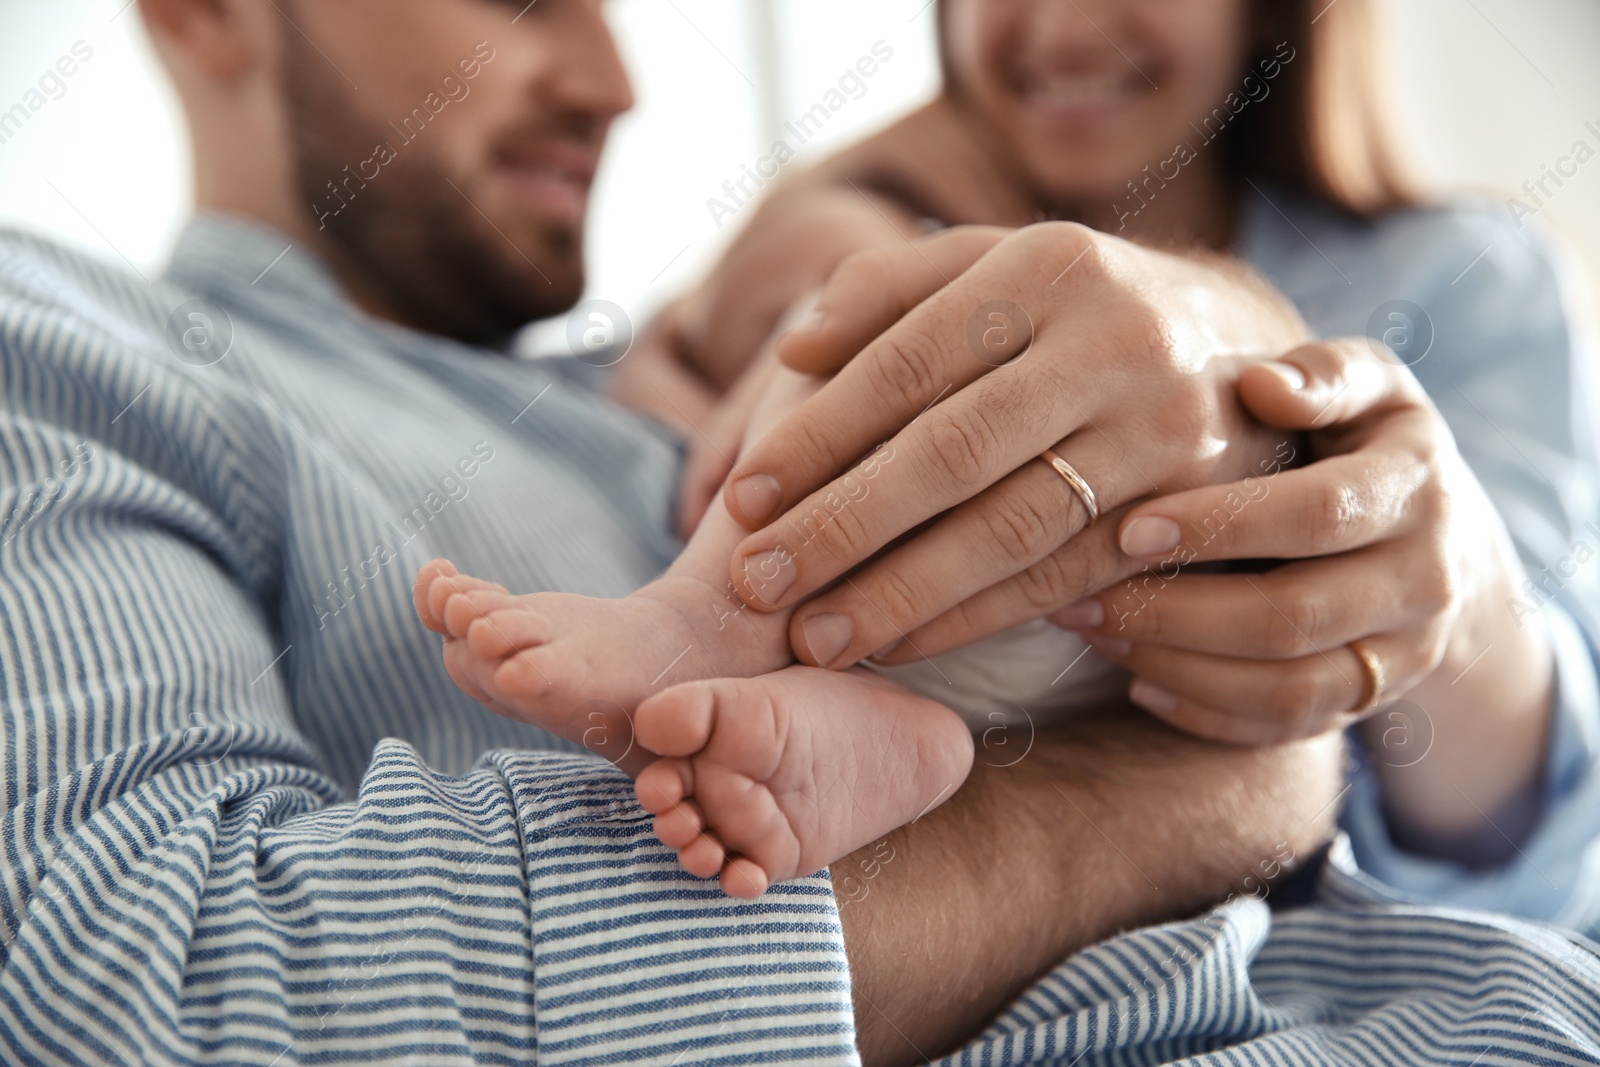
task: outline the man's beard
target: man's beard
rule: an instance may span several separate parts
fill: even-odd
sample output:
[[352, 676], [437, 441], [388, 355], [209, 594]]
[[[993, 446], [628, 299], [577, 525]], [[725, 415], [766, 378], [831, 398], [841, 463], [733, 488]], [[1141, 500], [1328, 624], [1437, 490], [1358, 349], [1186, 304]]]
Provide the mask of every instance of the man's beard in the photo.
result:
[[[468, 201], [469, 192], [426, 153], [429, 146], [400, 143], [393, 131], [359, 112], [350, 87], [309, 44], [288, 33], [284, 38], [283, 86], [290, 124], [292, 173], [296, 194], [314, 220], [325, 211], [339, 211], [319, 222], [323, 249], [336, 271], [360, 293], [381, 306], [375, 310], [415, 328], [470, 343], [492, 345], [503, 343], [525, 324], [571, 309], [584, 288], [581, 228], [546, 225], [538, 247], [517, 247]], [[348, 180], [371, 157], [378, 142], [389, 144], [396, 155], [372, 176]], [[432, 121], [449, 122], [451, 104]]]

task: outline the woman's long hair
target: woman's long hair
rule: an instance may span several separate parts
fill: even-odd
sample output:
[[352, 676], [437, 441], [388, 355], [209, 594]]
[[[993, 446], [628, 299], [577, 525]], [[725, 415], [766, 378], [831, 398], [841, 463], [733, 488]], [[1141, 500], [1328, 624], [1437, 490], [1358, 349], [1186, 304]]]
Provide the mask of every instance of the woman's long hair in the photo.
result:
[[[1292, 62], [1283, 63], [1269, 95], [1243, 109], [1216, 143], [1227, 155], [1231, 177], [1240, 184], [1247, 178], [1323, 202], [1363, 218], [1420, 202], [1422, 197], [1393, 128], [1387, 41], [1379, 0], [1253, 0], [1250, 22], [1255, 43], [1240, 81], [1285, 42], [1294, 49]], [[947, 91], [956, 92], [945, 42], [947, 21], [941, 4], [939, 24], [941, 57]]]

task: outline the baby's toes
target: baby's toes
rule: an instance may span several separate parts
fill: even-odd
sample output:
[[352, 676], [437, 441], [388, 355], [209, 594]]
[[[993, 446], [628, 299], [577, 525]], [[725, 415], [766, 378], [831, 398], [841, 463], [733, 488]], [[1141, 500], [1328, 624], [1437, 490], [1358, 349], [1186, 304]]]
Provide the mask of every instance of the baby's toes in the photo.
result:
[[540, 614], [524, 608], [504, 608], [487, 613], [470, 623], [467, 633], [467, 643], [475, 655], [487, 660], [499, 660], [520, 650], [541, 645], [549, 641], [553, 635], [553, 629], [549, 620]]
[[413, 603], [419, 618], [426, 627], [436, 632], [444, 633], [445, 629], [440, 613], [430, 605], [430, 594], [435, 583], [442, 578], [454, 577], [457, 573], [456, 568], [446, 559], [436, 559], [429, 562], [419, 569], [413, 585]]
[[[426, 588], [422, 590], [429, 613], [442, 620], [447, 602], [452, 596], [483, 590], [498, 591], [501, 587], [468, 575], [456, 573], [453, 567], [447, 564], [449, 573], [440, 570], [435, 573]], [[419, 572], [419, 587], [424, 574]]]
[[747, 857], [740, 856], [730, 860], [722, 870], [720, 882], [723, 892], [730, 896], [746, 899], [754, 899], [760, 897], [770, 885], [772, 880], [761, 866]]
[[643, 809], [652, 814], [660, 815], [671, 810], [685, 800], [693, 791], [693, 769], [689, 761], [678, 759], [662, 759], [654, 762], [641, 771], [635, 782], [635, 793]]
[[492, 696], [482, 687], [476, 675], [481, 663], [473, 657], [462, 642], [447, 636], [444, 643], [442, 654], [445, 667], [452, 680], [461, 690], [474, 699], [487, 705], [492, 702]]
[[454, 637], [465, 639], [473, 623], [491, 612], [512, 606], [512, 601], [508, 594], [490, 589], [474, 589], [451, 595], [445, 602], [442, 617], [448, 633]]
[[514, 652], [494, 669], [489, 687], [503, 701], [531, 704], [543, 702], [577, 699], [585, 680], [585, 672], [582, 668], [581, 652], [558, 644], [541, 645]]
[[656, 817], [653, 827], [657, 837], [663, 844], [675, 849], [683, 849], [701, 835], [705, 828], [704, 816], [692, 800], [684, 800]]
[[691, 756], [704, 748], [710, 739], [716, 715], [716, 697], [712, 682], [691, 682], [674, 686], [650, 697], [639, 704], [634, 717], [636, 736], [641, 746], [659, 755], [673, 757]]
[[[767, 788], [736, 775], [717, 775], [717, 782], [704, 782], [697, 797], [713, 829], [731, 854], [745, 859], [761, 869], [767, 882], [794, 877], [799, 859], [799, 843], [792, 827]], [[754, 895], [766, 889], [764, 884]]]
[[447, 623], [447, 611], [450, 601], [457, 596], [478, 592], [496, 592], [507, 596], [504, 588], [463, 574], [443, 575], [435, 577], [425, 594], [427, 612], [441, 623]]
[[726, 855], [724, 848], [711, 834], [701, 834], [687, 846], [678, 851], [679, 863], [687, 872], [700, 878], [710, 878], [716, 876], [723, 866]]

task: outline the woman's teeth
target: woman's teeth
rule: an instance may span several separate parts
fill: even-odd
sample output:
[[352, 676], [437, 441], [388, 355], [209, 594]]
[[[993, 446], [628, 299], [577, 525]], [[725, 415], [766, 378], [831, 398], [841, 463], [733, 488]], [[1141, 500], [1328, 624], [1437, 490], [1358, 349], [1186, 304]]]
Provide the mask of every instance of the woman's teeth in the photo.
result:
[[1126, 79], [1114, 76], [1054, 78], [1042, 82], [1034, 91], [1035, 98], [1044, 105], [1062, 107], [1078, 107], [1093, 106], [1115, 102], [1126, 96]]

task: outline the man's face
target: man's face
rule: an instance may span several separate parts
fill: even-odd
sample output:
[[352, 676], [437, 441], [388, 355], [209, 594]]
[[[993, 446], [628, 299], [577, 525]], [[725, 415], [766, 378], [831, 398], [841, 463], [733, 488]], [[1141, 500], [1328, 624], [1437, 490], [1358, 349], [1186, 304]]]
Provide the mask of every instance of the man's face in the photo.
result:
[[527, 323], [572, 307], [583, 289], [583, 224], [589, 190], [609, 123], [632, 104], [630, 90], [598, 0], [308, 0], [275, 0], [284, 18], [282, 80], [292, 154], [294, 193], [328, 257], [361, 303], [415, 327], [473, 343], [496, 343]]

